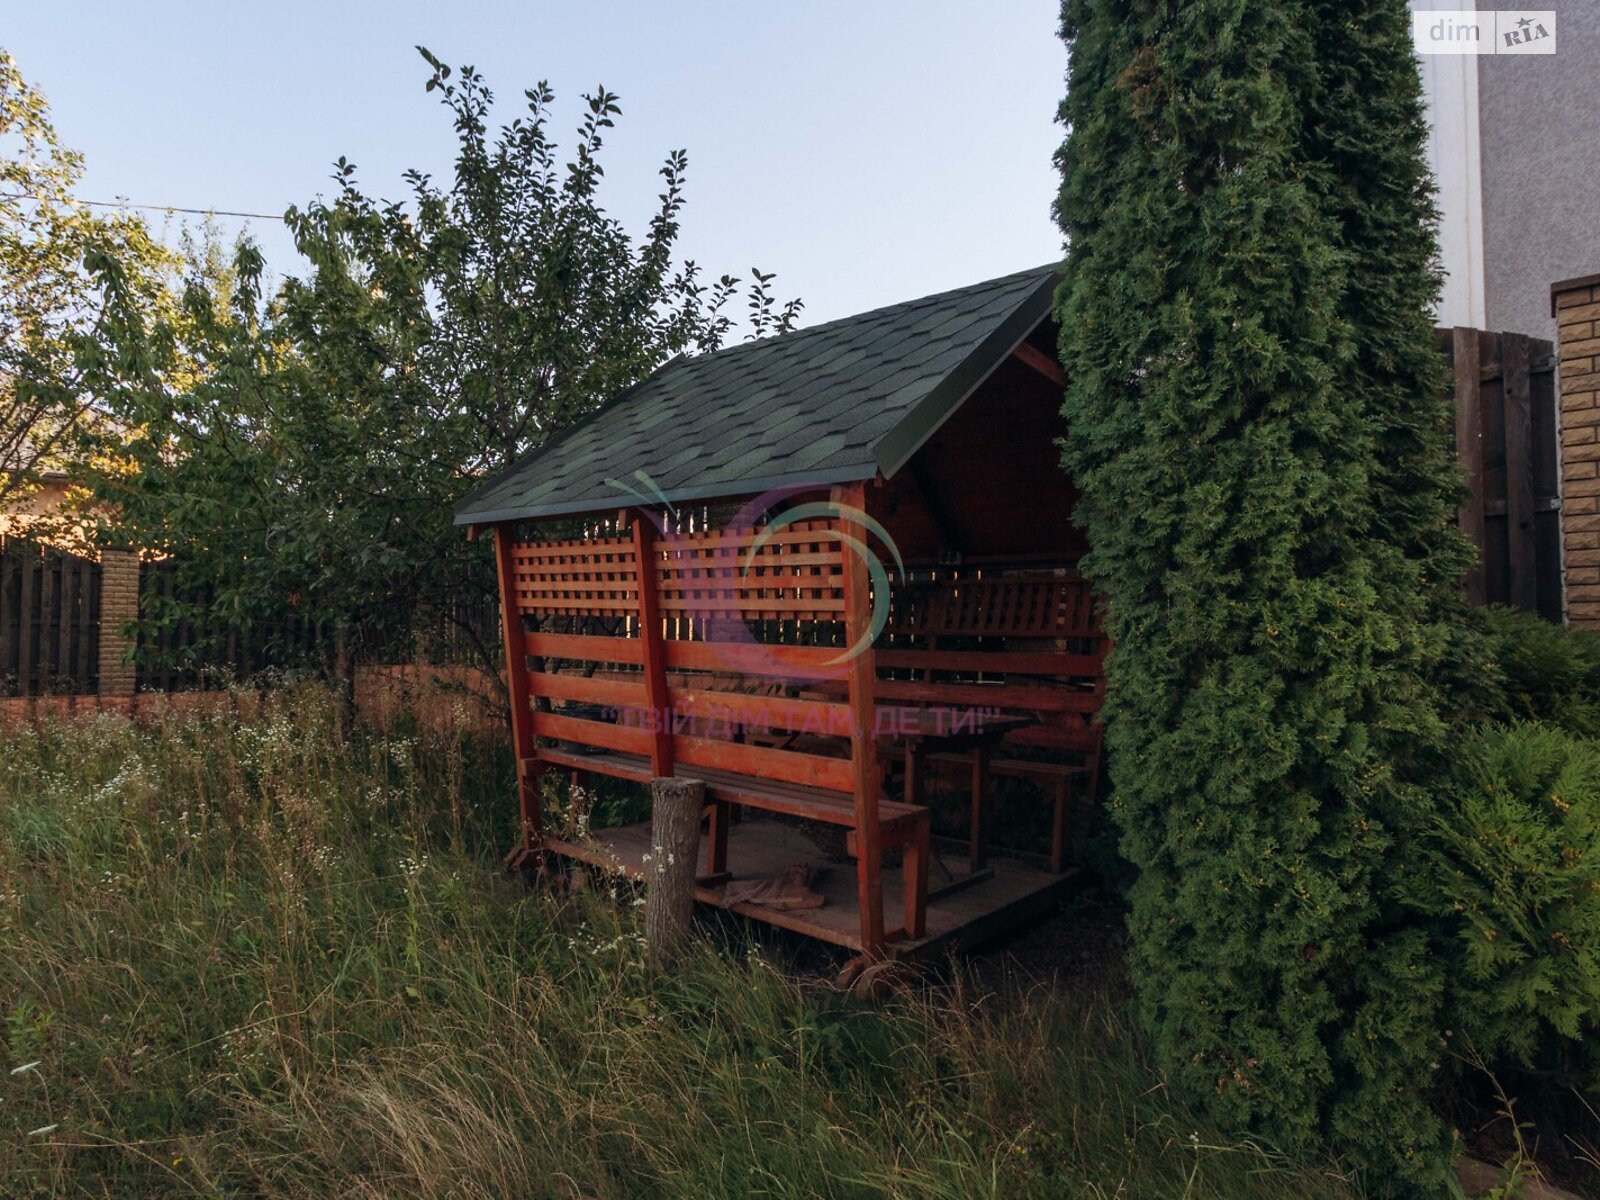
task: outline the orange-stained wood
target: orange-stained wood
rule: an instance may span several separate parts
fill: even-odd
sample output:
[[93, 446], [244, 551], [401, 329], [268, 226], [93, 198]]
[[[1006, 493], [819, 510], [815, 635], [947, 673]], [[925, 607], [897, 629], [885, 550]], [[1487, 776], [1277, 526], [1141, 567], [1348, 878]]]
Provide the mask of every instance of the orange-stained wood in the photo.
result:
[[525, 636], [527, 653], [541, 657], [630, 664], [641, 664], [643, 660], [642, 642], [636, 638], [546, 633], [532, 633]]
[[1056, 385], [1064, 387], [1066, 382], [1066, 376], [1059, 362], [1028, 342], [1023, 342], [1013, 350], [1013, 354], [1022, 362]]
[[752, 777], [850, 794], [854, 783], [852, 764], [846, 760], [694, 736], [679, 734], [673, 737], [674, 757], [685, 766], [723, 769]]
[[[863, 953], [871, 959], [883, 955], [885, 943], [879, 815], [880, 776], [875, 737], [876, 707], [876, 667], [873, 648], [869, 645], [847, 663], [848, 702], [852, 711], [851, 772], [856, 811], [857, 886]], [[847, 553], [844, 560], [845, 642], [848, 647], [860, 644], [870, 632], [872, 602], [867, 565], [859, 553]], [[831, 495], [836, 505], [864, 512], [866, 507], [865, 485], [858, 482], [836, 487]], [[868, 545], [868, 533], [858, 520], [846, 515], [840, 517], [840, 533], [854, 537], [862, 546]], [[914, 914], [906, 918], [910, 927], [920, 919]]]
[[498, 589], [500, 599], [513, 749], [517, 767], [519, 811], [522, 837], [520, 850], [523, 857], [538, 853], [541, 827], [537, 761], [534, 757], [531, 698], [528, 683], [527, 654], [521, 614], [517, 606], [512, 547], [513, 527], [509, 522], [494, 525]]
[[535, 734], [580, 744], [639, 754], [650, 753], [652, 739], [645, 730], [609, 723], [534, 711], [532, 715], [532, 729]]
[[669, 640], [665, 642], [667, 668], [674, 670], [698, 669], [751, 675], [785, 677], [792, 673], [842, 676], [843, 670], [838, 660], [841, 652], [838, 648], [785, 645], [761, 645], [742, 642], [695, 642]]
[[645, 709], [649, 702], [645, 686], [636, 673], [631, 681], [610, 677], [606, 678], [537, 672], [528, 675], [528, 686], [532, 695], [558, 700], [592, 704], [619, 709]]
[[648, 724], [652, 773], [658, 778], [670, 777], [673, 772], [673, 750], [668, 709], [670, 705], [663, 642], [664, 635], [659, 600], [655, 547], [656, 529], [646, 517], [636, 516], [632, 524], [632, 531], [645, 697], [648, 705]]
[[847, 704], [755, 696], [734, 692], [668, 686], [673, 718], [687, 717], [743, 726], [759, 730], [779, 730], [829, 736], [848, 737], [851, 729], [851, 710]]

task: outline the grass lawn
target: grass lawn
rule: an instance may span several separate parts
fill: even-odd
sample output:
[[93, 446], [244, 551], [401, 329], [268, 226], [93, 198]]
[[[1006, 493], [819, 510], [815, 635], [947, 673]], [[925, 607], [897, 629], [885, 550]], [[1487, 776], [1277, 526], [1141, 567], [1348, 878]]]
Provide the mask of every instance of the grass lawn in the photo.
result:
[[0, 1084], [0, 1196], [729, 1197], [761, 1196], [1334, 1198], [1358, 1194], [1329, 1164], [1294, 1165], [1217, 1133], [1169, 1101], [1112, 1001], [1059, 989], [980, 991], [961, 973], [884, 1005], [860, 1006], [733, 934], [717, 933], [672, 976], [652, 981], [642, 969], [634, 894], [550, 898], [500, 874], [496, 854], [510, 842], [509, 761], [503, 749], [460, 730], [338, 736], [324, 696], [297, 689], [263, 716], [181, 718], [149, 731], [106, 717], [0, 737], [0, 996], [6, 1045]]

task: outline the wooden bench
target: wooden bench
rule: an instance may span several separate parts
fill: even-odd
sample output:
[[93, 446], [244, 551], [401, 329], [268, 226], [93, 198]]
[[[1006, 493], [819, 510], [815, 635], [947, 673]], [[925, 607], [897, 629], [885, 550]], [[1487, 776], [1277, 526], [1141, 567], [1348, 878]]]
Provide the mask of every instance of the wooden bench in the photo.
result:
[[[846, 828], [846, 851], [853, 856], [857, 853], [855, 804], [853, 794], [762, 778], [715, 767], [683, 768], [683, 776], [704, 780], [711, 803], [706, 808], [709, 831], [703, 883], [721, 882], [729, 878], [728, 831], [732, 806], [737, 805]], [[902, 867], [906, 923], [899, 935], [919, 938], [924, 931], [931, 843], [930, 813], [925, 806], [904, 804], [884, 798], [878, 801], [879, 848], [905, 847]], [[537, 760], [576, 772], [592, 772], [647, 785], [652, 777], [650, 760], [647, 755], [616, 751], [578, 752], [552, 747], [536, 749]], [[549, 849], [571, 849], [558, 840], [545, 838]]]

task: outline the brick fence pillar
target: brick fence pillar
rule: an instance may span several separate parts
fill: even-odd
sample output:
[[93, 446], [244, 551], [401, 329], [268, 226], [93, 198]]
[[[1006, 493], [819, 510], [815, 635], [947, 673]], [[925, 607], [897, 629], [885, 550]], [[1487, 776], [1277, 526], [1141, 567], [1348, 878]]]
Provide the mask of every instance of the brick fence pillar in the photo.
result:
[[135, 552], [107, 550], [101, 554], [101, 595], [98, 649], [99, 667], [99, 693], [103, 696], [133, 696], [135, 689], [135, 668], [129, 659], [134, 643], [124, 632], [124, 626], [138, 617], [140, 564], [138, 556]]
[[1555, 284], [1552, 288], [1552, 312], [1556, 319], [1560, 382], [1560, 446], [1565, 609], [1568, 622], [1575, 627], [1600, 631], [1600, 275], [1591, 275]]

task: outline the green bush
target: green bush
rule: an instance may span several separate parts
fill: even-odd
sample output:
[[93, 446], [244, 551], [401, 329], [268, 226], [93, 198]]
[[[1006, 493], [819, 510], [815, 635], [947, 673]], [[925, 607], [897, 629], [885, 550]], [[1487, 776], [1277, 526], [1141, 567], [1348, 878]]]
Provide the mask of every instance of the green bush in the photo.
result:
[[1489, 710], [1485, 715], [1497, 721], [1539, 720], [1586, 737], [1600, 737], [1600, 635], [1567, 629], [1525, 612], [1493, 607], [1474, 616], [1482, 632]]
[[1450, 964], [1449, 1024], [1464, 1051], [1495, 1065], [1590, 1070], [1580, 1058], [1583, 1040], [1600, 1034], [1600, 743], [1535, 723], [1479, 729], [1461, 743], [1451, 785], [1446, 788], [1416, 869], [1405, 876], [1400, 893], [1412, 906], [1441, 921], [1439, 941]]

